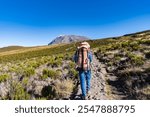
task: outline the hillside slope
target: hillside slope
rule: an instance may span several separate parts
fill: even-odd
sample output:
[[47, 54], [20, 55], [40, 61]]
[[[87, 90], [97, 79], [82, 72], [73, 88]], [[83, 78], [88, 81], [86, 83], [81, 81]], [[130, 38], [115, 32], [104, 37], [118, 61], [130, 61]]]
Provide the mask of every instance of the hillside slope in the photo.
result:
[[131, 35], [127, 35], [118, 39], [117, 38], [115, 43], [107, 44], [99, 48], [96, 53], [95, 53], [101, 64], [105, 65], [106, 71], [107, 71], [107, 75], [106, 77], [109, 89], [111, 93], [110, 96], [113, 99], [150, 99], [150, 31], [145, 31], [147, 32], [133, 34]]
[[[79, 82], [78, 75], [77, 71], [75, 71], [75, 64], [72, 60], [72, 57], [78, 44], [79, 43], [74, 43], [70, 44], [66, 44], [46, 46], [27, 48], [21, 48], [16, 50], [12, 50], [0, 52], [0, 99], [13, 99], [17, 100], [22, 99], [80, 99], [80, 94], [81, 94]], [[145, 31], [138, 33], [125, 35], [125, 36], [109, 38], [105, 39], [89, 40], [90, 45], [93, 52], [92, 75], [91, 95], [87, 99], [91, 99], [150, 99], [150, 35], [150, 31]]]
[[10, 46], [6, 47], [0, 48], [0, 52], [4, 52], [9, 51], [21, 49], [26, 48], [22, 46]]

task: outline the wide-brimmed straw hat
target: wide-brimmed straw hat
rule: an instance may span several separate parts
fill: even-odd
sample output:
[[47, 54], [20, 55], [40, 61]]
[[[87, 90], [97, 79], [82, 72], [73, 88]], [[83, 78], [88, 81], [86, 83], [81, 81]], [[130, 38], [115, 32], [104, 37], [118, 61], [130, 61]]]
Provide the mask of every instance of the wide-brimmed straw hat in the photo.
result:
[[87, 42], [84, 42], [80, 43], [81, 44], [77, 47], [80, 48], [84, 47], [88, 49], [90, 48], [90, 46], [88, 42]]

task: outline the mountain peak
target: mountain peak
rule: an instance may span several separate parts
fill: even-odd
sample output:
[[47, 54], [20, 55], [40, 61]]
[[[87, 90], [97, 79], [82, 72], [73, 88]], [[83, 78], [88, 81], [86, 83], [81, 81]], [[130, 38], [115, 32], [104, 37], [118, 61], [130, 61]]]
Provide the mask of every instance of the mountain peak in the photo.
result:
[[57, 37], [52, 41], [47, 45], [57, 44], [66, 43], [68, 43], [77, 42], [86, 40], [90, 40], [90, 39], [84, 36], [72, 35], [61, 35]]

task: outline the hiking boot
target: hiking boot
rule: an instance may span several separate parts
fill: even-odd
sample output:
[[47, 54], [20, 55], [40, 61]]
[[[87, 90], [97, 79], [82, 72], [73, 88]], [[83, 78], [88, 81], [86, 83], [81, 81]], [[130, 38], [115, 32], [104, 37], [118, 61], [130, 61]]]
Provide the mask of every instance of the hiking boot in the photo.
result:
[[91, 96], [91, 91], [89, 89], [87, 92], [86, 100], [89, 100]]
[[87, 96], [90, 96], [91, 95], [91, 91], [89, 89], [87, 92]]
[[82, 101], [83, 100], [86, 100], [86, 96], [81, 96]]

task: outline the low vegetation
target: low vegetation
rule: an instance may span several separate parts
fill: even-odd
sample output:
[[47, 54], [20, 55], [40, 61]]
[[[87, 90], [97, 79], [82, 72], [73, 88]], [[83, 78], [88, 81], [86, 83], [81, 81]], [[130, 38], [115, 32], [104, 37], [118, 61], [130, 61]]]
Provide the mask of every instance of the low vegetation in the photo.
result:
[[127, 99], [150, 99], [150, 92], [149, 88], [150, 82], [149, 78], [150, 74], [149, 70], [150, 66], [150, 62], [149, 57], [150, 59], [149, 45], [150, 40], [149, 31], [148, 34], [146, 33], [142, 35], [141, 34], [129, 35], [124, 36], [114, 40], [117, 40], [113, 43], [108, 43], [100, 47], [95, 54], [100, 61], [101, 62], [106, 65], [107, 71], [109, 73], [111, 73], [118, 77], [116, 82], [119, 86], [120, 88], [117, 90], [123, 89], [121, 90], [127, 97]]
[[[0, 99], [11, 99], [15, 100], [30, 99], [59, 99], [70, 98], [74, 89], [74, 88], [77, 84], [76, 83], [77, 73], [74, 69], [75, 65], [72, 61], [72, 59], [73, 53], [69, 52], [71, 53], [63, 54], [49, 55], [49, 53], [45, 56], [40, 56], [40, 55], [36, 57], [23, 59], [20, 59], [21, 55], [19, 58], [15, 58], [15, 60], [6, 61], [4, 60], [0, 65], [2, 69], [0, 71], [0, 85], [4, 85], [3, 89], [7, 89], [0, 92]], [[8, 56], [11, 57], [12, 55]]]
[[4, 82], [9, 78], [11, 77], [7, 74], [1, 74], [0, 77], [0, 83], [3, 82]]
[[[76, 48], [79, 43], [74, 43], [70, 44], [66, 44], [48, 46], [34, 47], [27, 48], [23, 47], [14, 47], [4, 48], [0, 49], [0, 87], [2, 87], [0, 90], [0, 99], [12, 99], [16, 100], [29, 99], [70, 99], [70, 98], [78, 83], [78, 74], [75, 69], [75, 65], [72, 61], [72, 57]], [[127, 99], [150, 99], [150, 59], [150, 35], [149, 31], [146, 32], [128, 35], [125, 35], [121, 37], [116, 37], [104, 39], [90, 40], [88, 41], [100, 62], [106, 66], [107, 72], [117, 76], [117, 84], [123, 93], [127, 95]], [[108, 84], [112, 85], [108, 81], [107, 85]]]

